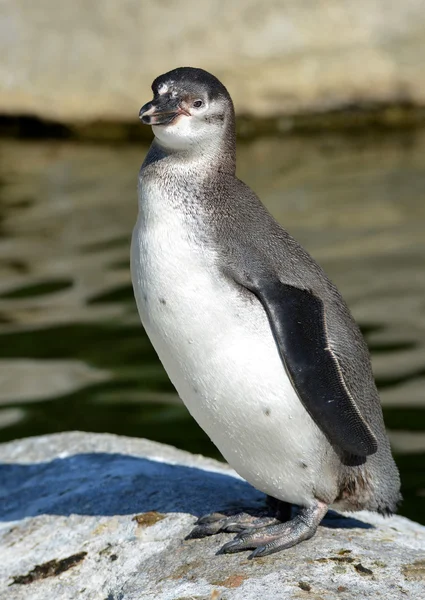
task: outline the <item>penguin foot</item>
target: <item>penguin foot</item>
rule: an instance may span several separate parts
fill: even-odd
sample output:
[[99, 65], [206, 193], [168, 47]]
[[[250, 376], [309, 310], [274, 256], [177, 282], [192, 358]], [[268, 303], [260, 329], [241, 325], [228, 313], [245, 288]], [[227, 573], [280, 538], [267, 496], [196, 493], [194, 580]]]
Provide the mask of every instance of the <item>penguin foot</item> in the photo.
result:
[[189, 539], [201, 538], [223, 532], [239, 533], [269, 526], [280, 522], [274, 515], [264, 514], [264, 511], [251, 511], [249, 512], [241, 512], [236, 514], [228, 515], [224, 513], [212, 513], [202, 517], [196, 522], [196, 526], [186, 538]]
[[223, 532], [236, 533], [249, 532], [253, 530], [281, 523], [290, 519], [291, 513], [292, 505], [286, 502], [267, 496], [267, 507], [264, 509], [256, 509], [250, 508], [245, 511], [237, 512], [233, 512], [225, 511], [212, 513], [199, 518], [194, 529], [185, 539], [201, 538]]
[[316, 532], [317, 528], [327, 511], [328, 505], [322, 502], [316, 501], [315, 505], [301, 509], [298, 515], [290, 521], [283, 523], [274, 524], [252, 530], [246, 530], [238, 534], [235, 539], [227, 543], [219, 550], [217, 554], [233, 553], [249, 549], [255, 549], [249, 556], [249, 559], [268, 555], [293, 546], [303, 541], [311, 538]]

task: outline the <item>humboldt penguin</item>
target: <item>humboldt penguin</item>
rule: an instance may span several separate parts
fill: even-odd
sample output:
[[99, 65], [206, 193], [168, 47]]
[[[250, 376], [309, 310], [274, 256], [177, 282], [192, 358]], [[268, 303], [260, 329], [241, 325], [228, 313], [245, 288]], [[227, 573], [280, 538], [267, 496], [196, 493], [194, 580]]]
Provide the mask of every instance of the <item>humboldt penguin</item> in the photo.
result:
[[[398, 471], [391, 454], [366, 342], [338, 290], [304, 248], [277, 223], [251, 189], [236, 177], [236, 146], [234, 106], [226, 87], [214, 76], [199, 68], [181, 67], [160, 76], [152, 83], [153, 99], [142, 107], [139, 114], [142, 123], [153, 126], [154, 139], [140, 171], [138, 189], [139, 211], [132, 238], [131, 269], [134, 292], [141, 321], [169, 377], [189, 411], [237, 473], [274, 500], [275, 512], [258, 516], [245, 512], [229, 515], [217, 513], [200, 518], [190, 537], [200, 537], [223, 531], [237, 532], [237, 536], [219, 550], [224, 554], [252, 548], [251, 558], [283, 550], [312, 537], [330, 506], [350, 511], [365, 509], [385, 514], [394, 512], [400, 499]], [[292, 519], [284, 521], [284, 506], [297, 506]]]

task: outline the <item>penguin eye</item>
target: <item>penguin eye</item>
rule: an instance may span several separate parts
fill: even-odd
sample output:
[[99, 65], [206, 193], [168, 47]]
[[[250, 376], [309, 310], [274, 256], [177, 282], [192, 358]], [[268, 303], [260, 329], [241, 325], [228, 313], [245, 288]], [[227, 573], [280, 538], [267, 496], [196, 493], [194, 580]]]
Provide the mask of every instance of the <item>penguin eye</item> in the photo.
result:
[[203, 105], [203, 101], [199, 99], [193, 102], [192, 106], [196, 108], [199, 108]]

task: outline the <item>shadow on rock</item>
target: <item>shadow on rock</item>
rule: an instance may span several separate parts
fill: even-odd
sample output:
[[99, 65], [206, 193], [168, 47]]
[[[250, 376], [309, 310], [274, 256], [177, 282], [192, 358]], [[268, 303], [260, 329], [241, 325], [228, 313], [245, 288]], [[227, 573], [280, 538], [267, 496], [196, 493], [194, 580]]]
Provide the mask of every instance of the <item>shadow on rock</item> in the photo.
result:
[[[11, 521], [44, 514], [68, 516], [72, 514], [95, 516], [105, 516], [122, 515], [153, 511], [168, 513], [179, 512], [200, 516], [210, 512], [251, 507], [255, 510], [264, 505], [265, 497], [246, 482], [226, 474], [207, 471], [194, 467], [172, 464], [116, 453], [83, 453], [46, 462], [29, 464], [0, 464], [0, 521]], [[327, 527], [346, 528], [371, 528], [372, 526], [354, 518], [346, 518], [330, 510], [322, 524]]]

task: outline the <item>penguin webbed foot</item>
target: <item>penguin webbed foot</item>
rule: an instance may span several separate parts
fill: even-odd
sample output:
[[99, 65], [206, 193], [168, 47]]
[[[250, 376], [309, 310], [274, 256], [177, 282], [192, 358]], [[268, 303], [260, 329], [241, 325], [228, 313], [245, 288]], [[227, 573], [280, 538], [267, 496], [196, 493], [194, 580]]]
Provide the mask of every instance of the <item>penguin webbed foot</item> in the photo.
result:
[[245, 531], [272, 525], [284, 521], [289, 520], [291, 516], [292, 505], [268, 496], [266, 498], [266, 507], [260, 509], [250, 507], [237, 512], [236, 510], [211, 513], [199, 518], [195, 527], [185, 539], [190, 539], [201, 538], [222, 532], [235, 533], [240, 533]]
[[198, 519], [194, 528], [186, 538], [189, 539], [201, 538], [222, 532], [235, 533], [239, 533], [276, 524], [280, 522], [275, 516], [264, 511], [252, 510], [242, 512], [231, 514], [217, 512], [206, 515]]
[[248, 558], [265, 556], [294, 546], [302, 541], [309, 539], [315, 534], [320, 523], [327, 511], [328, 505], [322, 502], [318, 502], [307, 508], [302, 508], [297, 516], [285, 523], [280, 522], [258, 528], [243, 531], [236, 536], [233, 540], [225, 544], [216, 554], [232, 553], [242, 551], [248, 549], [255, 549]]

